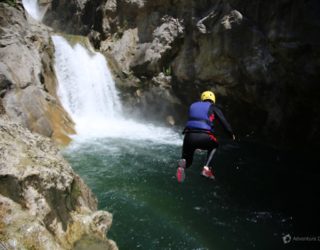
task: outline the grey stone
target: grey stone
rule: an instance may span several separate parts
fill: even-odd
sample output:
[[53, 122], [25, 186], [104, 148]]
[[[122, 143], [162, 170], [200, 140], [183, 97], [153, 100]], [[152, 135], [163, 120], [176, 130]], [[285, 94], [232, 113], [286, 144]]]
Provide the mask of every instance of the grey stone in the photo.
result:
[[64, 144], [71, 140], [68, 135], [74, 133], [73, 123], [58, 101], [52, 101], [56, 99], [56, 88], [57, 80], [53, 68], [53, 55], [54, 49], [50, 37], [51, 29], [28, 17], [24, 14], [24, 10], [17, 8], [13, 8], [0, 2], [0, 12], [1, 16], [0, 23], [0, 31], [1, 35], [0, 40], [0, 94], [3, 99], [2, 104], [7, 115], [19, 122], [32, 131], [51, 137], [55, 138], [57, 142]]
[[72, 249], [74, 244], [84, 237], [92, 237], [104, 242], [105, 249], [117, 249], [116, 244], [106, 238], [106, 233], [110, 228], [112, 221], [112, 215], [105, 211], [97, 211], [97, 200], [79, 176], [75, 174], [71, 167], [63, 158], [59, 150], [50, 139], [30, 132], [19, 124], [10, 120], [7, 116], [0, 116], [0, 215], [1, 235], [1, 244], [18, 249]]

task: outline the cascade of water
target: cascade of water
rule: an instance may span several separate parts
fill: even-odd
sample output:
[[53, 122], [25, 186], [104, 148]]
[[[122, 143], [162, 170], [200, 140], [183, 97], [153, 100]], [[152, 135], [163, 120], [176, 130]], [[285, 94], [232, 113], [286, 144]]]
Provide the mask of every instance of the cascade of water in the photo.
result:
[[119, 100], [117, 92], [105, 59], [100, 53], [90, 52], [80, 44], [76, 44], [73, 48], [63, 37], [55, 35], [52, 39], [55, 45], [55, 62], [56, 72], [59, 83], [59, 95], [64, 106], [74, 119], [77, 120], [86, 117], [93, 121], [101, 117], [111, 120], [117, 118], [117, 116], [121, 111], [121, 104]]
[[47, 8], [41, 8], [38, 3], [38, 0], [22, 0], [22, 3], [27, 12], [35, 19], [39, 21], [41, 21], [45, 13], [46, 9]]
[[[61, 36], [56, 35], [52, 37], [55, 47], [55, 70], [58, 81], [58, 95], [64, 107], [75, 121], [78, 138], [107, 137], [111, 137], [138, 140], [151, 140], [155, 142], [179, 144], [181, 140], [178, 134], [169, 129], [158, 127], [151, 124], [143, 124], [123, 117], [121, 103], [118, 96], [113, 79], [107, 66], [106, 60], [102, 54], [91, 51], [79, 44], [72, 46]], [[37, 20], [41, 20], [45, 12], [38, 4], [38, 0], [22, 0], [23, 4], [28, 13]]]
[[98, 137], [111, 137], [131, 139], [146, 139], [159, 142], [172, 143], [176, 144], [181, 142], [179, 136], [171, 130], [154, 126], [150, 124], [142, 124], [123, 117], [121, 104], [111, 75], [104, 56], [99, 53], [91, 52], [81, 45], [77, 44], [73, 47], [61, 36], [56, 35], [52, 37], [55, 47], [55, 69], [59, 84], [58, 91], [58, 95], [63, 105], [72, 117], [76, 124], [76, 129], [79, 136], [87, 138]]

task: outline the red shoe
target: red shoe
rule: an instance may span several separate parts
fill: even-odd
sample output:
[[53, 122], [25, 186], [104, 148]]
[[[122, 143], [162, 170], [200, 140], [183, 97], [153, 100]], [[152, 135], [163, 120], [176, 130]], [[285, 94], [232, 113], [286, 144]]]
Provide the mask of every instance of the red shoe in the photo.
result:
[[210, 179], [214, 180], [215, 178], [214, 174], [213, 173], [212, 168], [211, 170], [208, 166], [204, 166], [202, 171], [201, 174], [203, 176]]
[[180, 161], [179, 159], [178, 166], [176, 174], [177, 181], [181, 183], [182, 182], [185, 180], [185, 175], [186, 161], [185, 159], [181, 159]]

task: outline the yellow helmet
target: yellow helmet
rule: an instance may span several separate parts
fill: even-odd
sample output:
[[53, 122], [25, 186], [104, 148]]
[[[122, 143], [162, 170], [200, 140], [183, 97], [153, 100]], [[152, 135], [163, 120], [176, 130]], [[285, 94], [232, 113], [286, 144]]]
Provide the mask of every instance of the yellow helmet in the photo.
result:
[[214, 104], [216, 100], [215, 95], [213, 92], [209, 91], [206, 91], [202, 93], [201, 96], [201, 101], [209, 100], [213, 102]]

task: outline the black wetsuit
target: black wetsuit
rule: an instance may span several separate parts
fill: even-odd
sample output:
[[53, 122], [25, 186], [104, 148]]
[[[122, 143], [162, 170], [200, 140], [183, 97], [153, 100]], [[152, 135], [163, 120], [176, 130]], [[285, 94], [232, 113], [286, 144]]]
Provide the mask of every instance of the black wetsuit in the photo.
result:
[[[212, 158], [218, 146], [218, 142], [214, 134], [214, 130], [213, 130], [216, 119], [220, 121], [226, 131], [232, 136], [233, 132], [231, 127], [224, 116], [221, 110], [212, 103], [209, 108], [207, 113], [208, 119], [201, 121], [205, 123], [210, 125], [207, 127], [212, 129], [194, 128], [196, 127], [188, 127], [188, 123], [183, 132], [185, 134], [183, 143], [182, 154], [182, 158], [186, 159], [186, 168], [190, 167], [193, 161], [193, 156], [196, 149], [208, 150], [206, 166], [212, 167]], [[189, 118], [189, 120], [194, 118]]]

